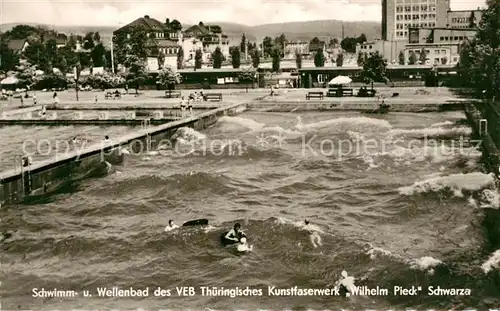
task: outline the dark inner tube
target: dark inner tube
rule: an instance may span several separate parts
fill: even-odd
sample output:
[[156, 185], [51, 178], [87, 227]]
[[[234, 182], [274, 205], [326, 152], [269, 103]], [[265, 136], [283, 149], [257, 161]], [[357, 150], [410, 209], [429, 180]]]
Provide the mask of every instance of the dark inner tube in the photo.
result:
[[[229, 231], [225, 231], [227, 232], [222, 233], [221, 238], [220, 236], [222, 245], [226, 246], [235, 244], [239, 243], [239, 242], [227, 239], [225, 237]], [[238, 239], [241, 239], [242, 237], [246, 237], [245, 233], [239, 232], [238, 237]]]
[[209, 222], [208, 219], [196, 219], [198, 220], [193, 220], [183, 223], [182, 227], [183, 226], [204, 226], [208, 225]]

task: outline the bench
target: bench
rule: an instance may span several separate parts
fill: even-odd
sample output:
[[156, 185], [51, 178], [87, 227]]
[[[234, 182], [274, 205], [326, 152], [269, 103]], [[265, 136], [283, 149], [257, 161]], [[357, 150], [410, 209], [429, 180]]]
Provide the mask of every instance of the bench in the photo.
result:
[[306, 96], [306, 100], [309, 100], [311, 98], [316, 98], [323, 99], [324, 97], [324, 93], [322, 92], [308, 92]]
[[105, 99], [114, 99], [116, 98], [121, 99], [121, 93], [117, 93], [107, 92], [105, 95]]
[[376, 91], [377, 90], [365, 89], [366, 90], [360, 89], [358, 92], [357, 97], [375, 97]]
[[206, 93], [208, 94], [204, 94], [204, 97], [205, 101], [214, 100], [218, 101], [222, 101], [222, 94], [220, 93]]
[[165, 97], [168, 98], [180, 98], [181, 96], [181, 92], [177, 91], [171, 91], [167, 90], [166, 92], [165, 90]]
[[342, 89], [342, 96], [353, 96], [353, 89]]

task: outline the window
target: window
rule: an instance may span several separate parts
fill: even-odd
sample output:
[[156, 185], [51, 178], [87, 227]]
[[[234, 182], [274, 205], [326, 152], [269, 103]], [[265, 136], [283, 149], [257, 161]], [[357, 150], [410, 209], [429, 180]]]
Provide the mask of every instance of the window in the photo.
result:
[[454, 39], [454, 41], [458, 41], [458, 36], [455, 36]]
[[444, 37], [442, 35], [440, 38], [440, 41], [444, 41]]
[[325, 82], [325, 78], [323, 74], [318, 74], [317, 79], [318, 83], [323, 83]]
[[369, 49], [372, 49], [372, 45], [371, 46], [370, 44]]

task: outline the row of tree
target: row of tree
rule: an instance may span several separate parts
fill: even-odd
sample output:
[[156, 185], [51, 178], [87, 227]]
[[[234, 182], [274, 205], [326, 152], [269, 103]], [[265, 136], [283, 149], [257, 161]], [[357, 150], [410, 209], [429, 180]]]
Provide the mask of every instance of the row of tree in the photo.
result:
[[[110, 67], [110, 53], [105, 49], [98, 32], [92, 32], [88, 33], [84, 36], [74, 35], [67, 36], [57, 32], [39, 27], [35, 27], [27, 25], [17, 25], [2, 35], [0, 39], [0, 54], [2, 57], [0, 64], [0, 70], [5, 71], [14, 70], [19, 65], [20, 57], [19, 51], [15, 51], [9, 48], [9, 43], [13, 40], [26, 40], [28, 45], [22, 55], [30, 64], [47, 73], [52, 72], [53, 68], [57, 68], [62, 73], [72, 72], [73, 68], [79, 65], [85, 68], [102, 67]], [[81, 43], [81, 50], [77, 51], [77, 42]], [[64, 42], [63, 46], [58, 47], [58, 40]]]

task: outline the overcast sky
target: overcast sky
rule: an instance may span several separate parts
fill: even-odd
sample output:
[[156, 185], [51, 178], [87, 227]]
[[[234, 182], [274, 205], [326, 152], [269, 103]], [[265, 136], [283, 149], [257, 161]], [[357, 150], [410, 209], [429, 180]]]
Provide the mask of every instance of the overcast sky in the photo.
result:
[[[380, 0], [181, 0], [142, 0], [138, 1], [124, 0], [13, 0], [0, 0], [0, 23], [28, 22], [61, 25], [91, 25], [114, 26], [126, 24], [141, 16], [149, 15], [162, 21], [167, 17], [175, 18], [184, 23], [196, 23], [200, 21], [215, 21], [232, 22], [249, 25], [255, 25], [269, 23], [330, 19], [354, 21], [366, 20], [375, 21], [381, 20], [381, 11]], [[485, 0], [451, 0], [452, 9], [460, 10], [465, 9], [472, 9], [485, 5]]]

